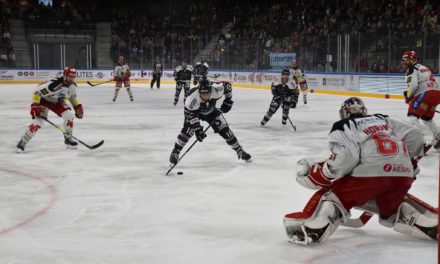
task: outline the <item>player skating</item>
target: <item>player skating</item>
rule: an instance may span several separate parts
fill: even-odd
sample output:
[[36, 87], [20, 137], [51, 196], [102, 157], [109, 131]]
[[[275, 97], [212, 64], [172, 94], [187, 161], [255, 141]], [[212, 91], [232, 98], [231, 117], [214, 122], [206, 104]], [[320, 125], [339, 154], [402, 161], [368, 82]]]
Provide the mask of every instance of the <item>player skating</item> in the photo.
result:
[[379, 215], [380, 223], [399, 232], [430, 240], [437, 239], [438, 227], [438, 216], [428, 211], [428, 209], [404, 198], [412, 184], [414, 173], [413, 164], [411, 158], [420, 155], [424, 149], [424, 142], [423, 133], [416, 127], [390, 118], [382, 114], [367, 115], [367, 110], [361, 99], [353, 97], [346, 100], [341, 107], [340, 112], [341, 120], [333, 124], [329, 137], [330, 157], [321, 163], [308, 158], [301, 160], [297, 163], [297, 182], [307, 188], [320, 190], [314, 194], [302, 212], [287, 214], [284, 218], [284, 224], [290, 241], [299, 244], [321, 243], [327, 240], [340, 224], [346, 222], [349, 217], [349, 211], [354, 207], [362, 207], [367, 206]]
[[[299, 66], [298, 61], [298, 60], [294, 59], [296, 60], [292, 60], [291, 65], [291, 69], [289, 69], [291, 77], [295, 80], [295, 82], [300, 88], [303, 95], [303, 103], [307, 105], [307, 88], [308, 90], [307, 81], [304, 72], [304, 70]], [[296, 104], [292, 104], [291, 107], [294, 108], [296, 107]]]
[[[198, 87], [191, 89], [185, 103], [184, 116], [185, 114], [184, 125], [176, 140], [174, 148], [170, 156], [170, 162], [175, 165], [179, 159], [179, 153], [191, 137], [195, 134], [198, 141], [202, 142], [206, 136], [199, 120], [205, 121], [210, 124], [214, 131], [226, 140], [226, 143], [235, 150], [239, 158], [247, 162], [251, 162], [251, 155], [244, 151], [225, 119], [223, 115], [231, 110], [233, 104], [232, 97], [232, 88], [230, 83], [226, 82], [216, 83], [212, 83], [208, 80], [204, 78], [200, 80]], [[220, 108], [216, 109], [216, 102], [224, 96], [225, 98]]]
[[295, 82], [289, 79], [290, 74], [289, 70], [283, 70], [281, 74], [281, 79], [276, 81], [272, 83], [271, 89], [273, 96], [270, 106], [266, 114], [263, 119], [260, 123], [263, 126], [269, 121], [273, 114], [277, 111], [280, 106], [282, 107], [282, 124], [286, 126], [286, 124], [291, 106], [292, 105], [296, 106], [298, 99], [298, 90], [297, 86]]
[[206, 79], [208, 72], [209, 66], [207, 62], [206, 61], [205, 57], [201, 57], [201, 61], [197, 62], [195, 66], [194, 67], [194, 77], [193, 84], [196, 85], [198, 85], [197, 84], [201, 78], [205, 77]]
[[433, 119], [435, 113], [435, 109], [438, 104], [440, 104], [440, 89], [430, 69], [423, 65], [418, 63], [419, 57], [415, 51], [406, 51], [402, 57], [402, 62], [406, 69], [405, 78], [409, 88], [404, 92], [405, 102], [409, 105], [407, 114], [411, 124], [418, 125], [418, 120], [422, 119], [424, 124], [429, 128], [433, 135], [433, 139], [432, 144], [435, 149], [440, 149], [440, 131]]
[[[68, 148], [76, 148], [78, 144], [71, 136], [74, 124], [73, 121], [75, 115], [79, 119], [83, 118], [84, 111], [83, 110], [82, 104], [79, 104], [76, 94], [76, 88], [77, 86], [75, 82], [76, 74], [76, 69], [67, 66], [63, 71], [62, 77], [57, 78], [45, 83], [39, 85], [33, 94], [30, 113], [32, 117], [32, 121], [28, 126], [24, 134], [16, 146], [18, 152], [24, 151], [26, 145], [44, 125], [44, 119], [47, 119], [49, 110], [63, 118], [63, 127], [65, 132], [65, 143]], [[74, 110], [74, 114], [71, 108], [67, 103], [69, 101]]]
[[191, 65], [187, 65], [186, 62], [182, 62], [182, 64], [177, 67], [176, 68], [173, 74], [174, 78], [176, 82], [176, 89], [174, 101], [173, 106], [177, 105], [178, 101], [182, 88], [184, 89], [184, 102], [189, 94], [191, 78], [193, 74], [193, 68]]
[[120, 90], [123, 84], [126, 89], [131, 101], [133, 101], [133, 96], [130, 87], [130, 78], [131, 74], [129, 66], [126, 64], [125, 59], [123, 56], [119, 56], [118, 60], [118, 64], [115, 66], [114, 73], [114, 81], [116, 81], [114, 94], [113, 101], [114, 102], [116, 101]]

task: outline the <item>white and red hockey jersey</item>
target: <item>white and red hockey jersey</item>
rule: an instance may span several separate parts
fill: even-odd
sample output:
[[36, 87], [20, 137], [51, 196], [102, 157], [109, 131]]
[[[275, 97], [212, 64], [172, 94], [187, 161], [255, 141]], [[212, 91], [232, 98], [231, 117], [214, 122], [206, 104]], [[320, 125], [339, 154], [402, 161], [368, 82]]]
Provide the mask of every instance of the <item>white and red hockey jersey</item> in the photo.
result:
[[429, 68], [420, 64], [416, 64], [409, 67], [406, 72], [405, 77], [407, 85], [408, 83], [407, 98], [411, 98], [429, 90], [440, 90], [433, 75]]
[[379, 114], [376, 114], [363, 117], [344, 119], [334, 123], [329, 136], [329, 146], [332, 153], [330, 157], [326, 162], [328, 168], [326, 177], [336, 179], [348, 175], [355, 177], [413, 177], [413, 167], [411, 158], [420, 154], [423, 150], [424, 142], [423, 133], [417, 128], [406, 123], [392, 119], [387, 116]]
[[53, 79], [47, 82], [41, 83], [43, 84], [38, 85], [34, 93], [33, 101], [39, 104], [39, 98], [42, 98], [47, 101], [53, 103], [60, 103], [64, 102], [67, 98], [73, 105], [77, 104], [76, 86], [77, 87], [76, 83], [71, 84], [67, 84], [63, 81], [63, 77], [58, 77], [60, 78]]

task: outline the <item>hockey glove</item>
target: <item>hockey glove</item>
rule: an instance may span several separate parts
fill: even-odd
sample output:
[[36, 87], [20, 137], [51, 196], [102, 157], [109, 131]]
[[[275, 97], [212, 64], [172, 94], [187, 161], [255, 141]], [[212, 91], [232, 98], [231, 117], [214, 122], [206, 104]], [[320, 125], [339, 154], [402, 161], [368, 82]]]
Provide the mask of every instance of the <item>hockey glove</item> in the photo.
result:
[[204, 132], [203, 129], [204, 128], [200, 126], [196, 128], [195, 127], [194, 133], [195, 131], [195, 135], [198, 141], [202, 142], [204, 138], [208, 137], [207, 136]]
[[37, 118], [40, 114], [42, 109], [41, 105], [37, 103], [32, 103], [31, 106], [30, 115], [31, 113], [32, 119], [33, 119]]
[[409, 104], [410, 100], [408, 97], [408, 94], [406, 90], [405, 92], [404, 90], [403, 95], [405, 99], [405, 103], [408, 104]]
[[74, 107], [75, 115], [78, 119], [82, 119], [83, 117], [83, 113], [84, 113], [83, 109], [82, 104], [79, 104]]
[[232, 107], [233, 103], [234, 102], [230, 99], [225, 99], [222, 104], [220, 108], [220, 110], [224, 113], [226, 113], [230, 111]]

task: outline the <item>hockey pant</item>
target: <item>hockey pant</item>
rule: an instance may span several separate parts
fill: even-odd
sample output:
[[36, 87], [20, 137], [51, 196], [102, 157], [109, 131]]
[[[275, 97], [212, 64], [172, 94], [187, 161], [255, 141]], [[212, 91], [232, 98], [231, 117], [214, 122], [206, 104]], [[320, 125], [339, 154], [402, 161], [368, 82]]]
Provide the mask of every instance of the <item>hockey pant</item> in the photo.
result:
[[265, 124], [269, 121], [273, 114], [277, 111], [280, 106], [282, 107], [282, 123], [285, 124], [288, 118], [289, 112], [290, 111], [291, 99], [290, 97], [282, 97], [274, 96], [272, 100], [269, 108], [266, 114], [263, 119], [262, 123]]
[[[217, 108], [213, 112], [205, 116], [201, 115], [198, 117], [202, 120], [210, 123], [215, 133], [217, 133], [227, 141], [225, 142], [235, 150], [237, 150], [241, 148], [240, 144], [239, 144], [237, 139], [234, 134], [230, 128], [223, 115]], [[175, 149], [181, 150], [186, 144], [189, 140], [194, 134], [194, 130], [191, 127], [189, 122], [185, 117], [184, 125], [175, 143]]]
[[153, 87], [155, 83], [156, 81], [157, 83], [157, 85], [156, 85], [158, 89], [160, 88], [160, 84], [161, 74], [153, 74], [153, 76], [150, 86], [150, 88], [154, 88]]
[[[62, 104], [45, 103], [49, 106], [44, 106], [39, 116], [44, 117], [42, 118], [47, 118], [49, 109], [51, 110], [59, 116], [63, 118], [63, 127], [66, 132], [70, 135], [72, 135], [74, 114], [72, 110], [67, 106]], [[24, 134], [21, 139], [26, 145], [44, 125], [45, 121], [38, 117], [34, 119], [28, 126]], [[43, 102], [40, 103], [43, 105]]]
[[182, 88], [184, 89], [184, 101], [185, 101], [187, 96], [190, 89], [190, 85], [189, 81], [177, 81], [176, 85], [176, 89], [174, 101], [174, 105], [176, 105], [178, 101]]

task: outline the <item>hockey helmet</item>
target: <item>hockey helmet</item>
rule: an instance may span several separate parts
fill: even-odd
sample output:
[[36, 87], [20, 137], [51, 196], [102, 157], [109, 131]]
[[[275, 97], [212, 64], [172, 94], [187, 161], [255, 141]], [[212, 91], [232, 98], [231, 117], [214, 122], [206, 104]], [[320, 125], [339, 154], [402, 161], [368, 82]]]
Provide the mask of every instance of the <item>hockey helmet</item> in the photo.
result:
[[65, 67], [63, 71], [63, 75], [64, 77], [71, 76], [76, 77], [76, 69], [72, 67]]
[[351, 97], [346, 100], [345, 100], [341, 106], [339, 113], [341, 119], [344, 119], [352, 117], [357, 117], [366, 116], [367, 114], [367, 108], [366, 108], [364, 103], [360, 98], [356, 97]]
[[411, 59], [413, 63], [416, 63], [419, 59], [419, 58], [418, 54], [414, 51], [406, 51], [402, 56], [402, 61], [405, 61]]
[[290, 75], [290, 71], [287, 69], [283, 69], [281, 73], [281, 75], [288, 75], [289, 76]]
[[200, 94], [205, 93], [211, 93], [211, 83], [208, 79], [204, 78], [202, 78], [199, 83], [199, 92]]
[[298, 67], [298, 61], [295, 59], [294, 58], [291, 62], [291, 67], [293, 68]]

